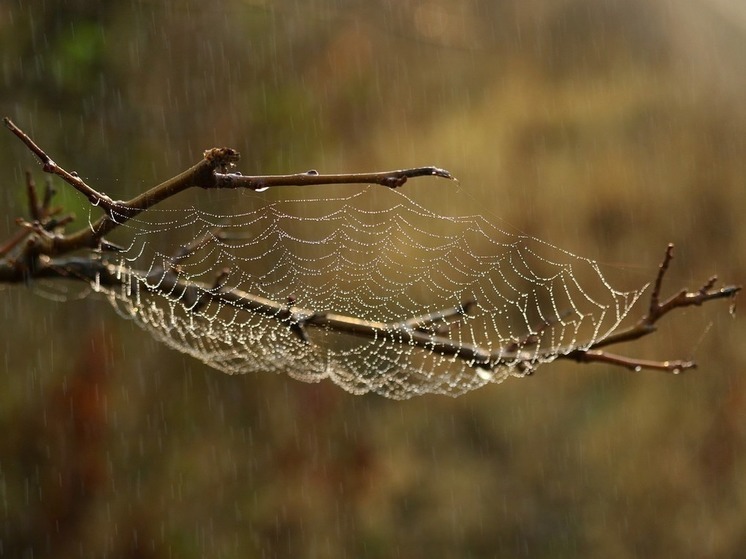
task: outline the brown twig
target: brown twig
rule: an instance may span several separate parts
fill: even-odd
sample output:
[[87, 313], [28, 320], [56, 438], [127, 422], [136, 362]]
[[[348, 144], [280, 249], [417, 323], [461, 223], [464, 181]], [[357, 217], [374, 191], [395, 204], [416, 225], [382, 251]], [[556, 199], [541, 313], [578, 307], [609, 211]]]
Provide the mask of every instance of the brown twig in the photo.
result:
[[30, 216], [35, 220], [41, 221], [44, 217], [42, 208], [39, 203], [36, 187], [33, 177], [30, 171], [26, 171], [26, 181], [29, 212]]
[[712, 276], [696, 291], [681, 290], [661, 303], [660, 299], [663, 281], [673, 258], [673, 244], [668, 244], [654, 282], [647, 313], [634, 325], [629, 328], [607, 336], [591, 344], [585, 349], [576, 349], [563, 353], [559, 357], [585, 363], [594, 362], [601, 362], [637, 371], [648, 369], [677, 373], [697, 367], [695, 361], [653, 361], [631, 358], [600, 351], [599, 348], [605, 347], [639, 339], [655, 332], [659, 320], [674, 310], [694, 305], [699, 306], [708, 301], [722, 299], [734, 300], [742, 288], [738, 286], [727, 286], [718, 289], [714, 288], [718, 277]]
[[376, 184], [392, 188], [401, 187], [409, 178], [431, 176], [456, 180], [448, 171], [435, 167], [423, 167], [382, 172], [346, 174], [320, 174], [315, 171], [291, 175], [247, 176], [233, 173], [220, 173], [216, 171], [230, 169], [240, 158], [239, 152], [230, 148], [213, 148], [205, 151], [203, 160], [187, 170], [128, 201], [115, 201], [85, 184], [77, 175], [66, 171], [54, 162], [32, 139], [5, 116], [3, 123], [40, 159], [44, 171], [62, 177], [65, 181], [87, 197], [91, 204], [102, 208], [107, 214], [90, 226], [69, 235], [54, 238], [52, 243], [48, 243], [38, 249], [42, 253], [52, 256], [63, 254], [83, 248], [97, 248], [105, 236], [123, 223], [164, 200], [192, 187], [208, 189], [225, 188], [245, 188], [257, 191], [272, 187], [342, 184]]
[[637, 372], [644, 370], [656, 370], [677, 374], [686, 370], [696, 368], [696, 363], [692, 361], [657, 361], [631, 358], [600, 351], [592, 350], [577, 350], [565, 355], [566, 358], [582, 363], [603, 363], [628, 369]]
[[51, 203], [54, 196], [56, 192], [53, 185], [50, 177], [49, 176], [45, 182], [45, 188], [44, 195], [42, 203], [42, 207], [47, 214], [51, 213]]
[[84, 195], [92, 205], [102, 207], [107, 213], [111, 212], [116, 204], [107, 196], [98, 192], [86, 184], [77, 174], [68, 172], [57, 164], [24, 132], [15, 125], [8, 117], [4, 117], [3, 122], [7, 128], [23, 142], [37, 157], [41, 163], [44, 171], [59, 176], [69, 184]]
[[[376, 322], [334, 313], [319, 312], [294, 306], [294, 301], [283, 304], [235, 289], [222, 291], [219, 287], [181, 279], [174, 272], [164, 272], [158, 277], [131, 270], [134, 277], [145, 278], [149, 288], [167, 294], [174, 299], [182, 299], [195, 313], [211, 300], [250, 312], [273, 318], [286, 325], [306, 344], [309, 340], [305, 330], [310, 327], [349, 334], [368, 339], [384, 339], [405, 345], [414, 345], [438, 354], [459, 358], [478, 368], [489, 370], [508, 365], [528, 372], [533, 369], [532, 364], [538, 357], [546, 359], [550, 354], [525, 350], [512, 343], [492, 351], [415, 328], [422, 317], [391, 323]], [[571, 347], [559, 352], [557, 359], [568, 359], [581, 363], [604, 363], [636, 371], [653, 370], [677, 373], [697, 367], [693, 361], [653, 361], [626, 357], [598, 350], [597, 347], [611, 345], [603, 339], [585, 348]], [[83, 258], [70, 258], [49, 261], [34, 272], [38, 278], [63, 277], [91, 282], [95, 280], [104, 286], [121, 286], [125, 280], [114, 266], [100, 261]], [[707, 300], [733, 296], [741, 289], [736, 285], [701, 295]], [[15, 281], [6, 274], [0, 264], [0, 281]], [[641, 329], [634, 339], [652, 333], [655, 329]], [[688, 306], [689, 299], [675, 299], [684, 303], [680, 306]], [[669, 305], [668, 312], [678, 307], [679, 303]], [[220, 282], [226, 276], [222, 272]]]
[[638, 339], [655, 332], [657, 328], [656, 323], [664, 316], [675, 309], [696, 305], [697, 306], [711, 300], [734, 298], [741, 289], [741, 286], [728, 286], [718, 289], [714, 287], [717, 280], [716, 276], [711, 277], [698, 291], [691, 292], [685, 289], [672, 296], [660, 304], [660, 296], [663, 279], [673, 258], [673, 245], [669, 243], [653, 285], [648, 312], [634, 325], [627, 329], [605, 337], [593, 344], [589, 349], [596, 349]]
[[344, 174], [320, 174], [315, 171], [285, 175], [249, 176], [216, 173], [216, 188], [245, 188], [256, 191], [262, 191], [269, 188], [281, 186], [306, 186], [344, 184], [376, 184], [392, 188], [397, 188], [403, 186], [409, 178], [432, 176], [454, 180], [453, 176], [446, 170], [435, 167], [422, 167], [417, 168], [383, 172]]

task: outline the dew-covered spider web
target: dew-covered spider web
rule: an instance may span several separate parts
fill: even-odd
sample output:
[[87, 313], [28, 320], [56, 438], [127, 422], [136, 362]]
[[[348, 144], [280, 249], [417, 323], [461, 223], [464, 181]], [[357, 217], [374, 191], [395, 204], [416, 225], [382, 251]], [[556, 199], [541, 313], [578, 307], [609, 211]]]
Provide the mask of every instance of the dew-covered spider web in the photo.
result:
[[584, 348], [615, 330], [641, 293], [613, 290], [594, 261], [574, 255], [532, 237], [505, 232], [479, 216], [454, 217], [434, 214], [399, 190], [369, 187], [349, 196], [272, 201], [255, 194], [241, 196], [229, 212], [209, 212], [195, 208], [146, 211], [148, 220], [132, 219], [121, 228], [131, 244], [110, 263], [118, 282], [100, 281], [94, 287], [106, 294], [118, 311], [172, 347], [228, 374], [276, 372], [307, 382], [329, 379], [354, 394], [372, 392], [398, 400], [429, 392], [455, 396], [514, 375], [522, 376], [576, 348]]

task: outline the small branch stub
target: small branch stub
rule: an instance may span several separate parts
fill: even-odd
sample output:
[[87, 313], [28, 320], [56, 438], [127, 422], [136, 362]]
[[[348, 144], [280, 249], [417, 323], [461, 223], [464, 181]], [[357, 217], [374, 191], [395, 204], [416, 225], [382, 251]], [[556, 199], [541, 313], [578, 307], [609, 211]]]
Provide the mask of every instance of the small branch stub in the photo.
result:
[[[592, 342], [550, 351], [538, 348], [542, 332], [553, 325], [553, 319], [547, 319], [523, 338], [496, 348], [465, 344], [453, 330], [481, 309], [478, 302], [471, 300], [433, 313], [386, 323], [332, 313], [324, 309], [305, 309], [297, 307], [294, 295], [280, 303], [227, 286], [230, 270], [218, 271], [211, 285], [180, 279], [179, 263], [218, 237], [219, 233], [211, 232], [176, 252], [165, 268], [146, 272], [132, 270], [153, 289], [171, 298], [191, 302], [190, 311], [196, 313], [211, 301], [268, 317], [291, 330], [302, 344], [310, 344], [309, 328], [317, 328], [389, 343], [420, 347], [430, 352], [458, 359], [483, 372], [506, 366], [530, 373], [537, 363], [554, 357], [573, 360], [579, 363], [604, 363], [634, 371], [646, 369], [677, 373], [697, 366], [692, 360], [650, 361], [612, 354], [602, 349], [653, 334], [661, 318], [677, 309], [721, 299], [731, 299], [731, 312], [735, 312], [735, 298], [742, 288], [735, 285], [716, 288], [717, 277], [710, 277], [697, 291], [681, 290], [667, 299], [661, 297], [664, 279], [673, 259], [673, 245], [668, 245], [654, 281], [646, 313], [631, 327], [604, 336]], [[45, 172], [58, 176], [86, 197], [92, 206], [101, 208], [106, 214], [93, 223], [67, 234], [63, 229], [73, 221], [70, 216], [57, 218], [58, 210], [51, 207], [53, 188], [48, 184], [41, 201], [30, 173], [25, 177], [30, 221], [21, 220], [19, 231], [0, 246], [0, 283], [19, 283], [38, 278], [64, 278], [110, 286], [124, 286], [124, 280], [116, 267], [100, 251], [121, 251], [121, 247], [105, 240], [106, 235], [137, 215], [189, 188], [245, 188], [257, 191], [277, 187], [343, 184], [374, 184], [397, 189], [413, 178], [428, 176], [456, 180], [447, 170], [431, 166], [372, 173], [322, 174], [314, 170], [296, 174], [247, 176], [229, 172], [239, 160], [239, 152], [230, 148], [213, 148], [205, 151], [203, 159], [192, 167], [127, 201], [115, 201], [87, 185], [76, 173], [67, 171], [58, 165], [24, 132], [6, 117], [3, 123], [40, 161]], [[83, 257], [75, 251], [87, 250]]]

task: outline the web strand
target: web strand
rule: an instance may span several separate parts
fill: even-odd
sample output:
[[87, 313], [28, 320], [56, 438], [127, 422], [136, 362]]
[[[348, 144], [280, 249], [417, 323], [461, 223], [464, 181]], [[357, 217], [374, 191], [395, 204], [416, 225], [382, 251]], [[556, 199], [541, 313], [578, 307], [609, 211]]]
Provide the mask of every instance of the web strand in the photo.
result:
[[[617, 328], [641, 292], [616, 292], [605, 280], [595, 262], [572, 255], [537, 239], [505, 233], [478, 216], [452, 217], [433, 214], [397, 190], [374, 194], [368, 189], [352, 196], [269, 202], [253, 196], [251, 211], [226, 215], [194, 209], [150, 212], [151, 221], [130, 220], [126, 226], [133, 240], [116, 264], [126, 282], [118, 288], [98, 287], [119, 310], [166, 344], [229, 374], [277, 372], [309, 383], [329, 379], [354, 394], [372, 392], [398, 400], [426, 393], [459, 395], [484, 385], [527, 374], [566, 351], [585, 347]], [[367, 337], [323, 327], [304, 327], [292, 313], [294, 307], [312, 310], [313, 317], [345, 315], [377, 325]], [[240, 308], [223, 295], [235, 291], [248, 293], [276, 303], [262, 312]], [[164, 284], [209, 286], [224, 296], [207, 298], [187, 289], [164, 289]], [[164, 233], [171, 239], [182, 237], [182, 248], [169, 255], [163, 248]], [[437, 346], [444, 338], [464, 351], [454, 355]], [[469, 351], [482, 351], [469, 359]]]

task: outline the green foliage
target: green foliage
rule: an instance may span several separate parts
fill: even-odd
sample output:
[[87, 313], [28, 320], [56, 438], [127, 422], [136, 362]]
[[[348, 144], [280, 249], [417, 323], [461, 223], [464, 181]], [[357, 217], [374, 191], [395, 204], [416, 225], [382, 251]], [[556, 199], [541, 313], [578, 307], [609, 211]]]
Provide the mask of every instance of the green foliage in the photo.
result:
[[103, 61], [105, 50], [105, 42], [102, 28], [98, 23], [90, 22], [77, 22], [68, 34], [58, 34], [56, 44], [52, 46], [53, 57], [51, 61], [52, 77], [55, 84], [69, 94], [80, 97], [96, 86], [96, 79], [103, 73]]

